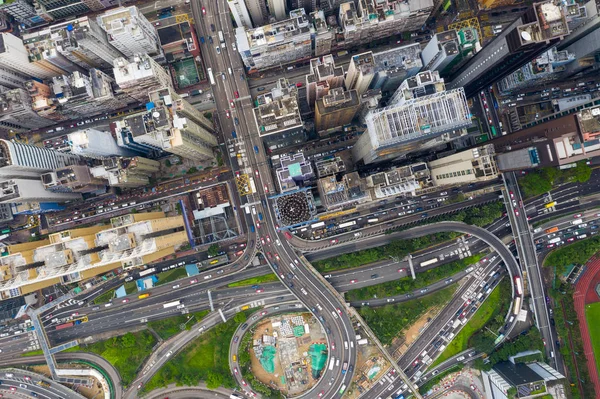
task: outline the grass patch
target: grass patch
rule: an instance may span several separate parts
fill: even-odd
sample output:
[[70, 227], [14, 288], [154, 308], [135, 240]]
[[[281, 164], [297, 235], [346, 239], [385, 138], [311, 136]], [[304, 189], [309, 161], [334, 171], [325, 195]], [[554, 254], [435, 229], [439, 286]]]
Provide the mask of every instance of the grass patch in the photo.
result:
[[143, 392], [149, 392], [157, 388], [164, 387], [172, 383], [179, 385], [195, 386], [201, 381], [205, 381], [209, 389], [215, 389], [221, 386], [232, 388], [237, 386], [228, 366], [229, 344], [237, 327], [253, 309], [239, 314], [225, 323], [217, 325], [200, 336], [186, 347], [184, 351], [176, 355], [161, 368], [143, 388]]
[[423, 395], [433, 388], [437, 384], [444, 378], [449, 375], [456, 372], [460, 371], [464, 368], [464, 364], [459, 363], [444, 371], [438, 374], [423, 385], [419, 388], [419, 392]]
[[384, 345], [389, 345], [402, 329], [412, 324], [431, 308], [445, 305], [452, 297], [457, 288], [457, 284], [453, 284], [444, 289], [428, 295], [412, 300], [396, 304], [382, 306], [377, 308], [365, 307], [360, 308], [359, 312], [371, 328], [375, 334]]
[[[206, 316], [210, 312], [207, 310], [199, 312], [179, 315], [165, 319], [148, 322], [148, 327], [153, 329], [163, 340], [166, 340], [183, 330], [179, 327], [184, 324], [188, 330], [196, 323]], [[194, 320], [190, 320], [193, 316]]]
[[113, 298], [115, 293], [115, 289], [111, 289], [95, 298], [93, 302], [95, 304], [102, 304], [107, 303]]
[[[498, 284], [490, 294], [487, 299], [483, 302], [473, 316], [465, 325], [447, 346], [441, 354], [430, 366], [430, 369], [434, 367], [455, 355], [469, 348], [469, 341], [472, 336], [483, 328], [494, 316], [498, 315], [502, 307], [502, 295], [506, 296], [506, 292], [501, 289], [503, 284]], [[510, 301], [510, 293], [508, 297]]]
[[157, 274], [158, 280], [156, 286], [164, 284], [175, 281], [182, 278], [187, 277], [187, 273], [184, 267], [181, 267]]
[[411, 276], [407, 276], [401, 279], [382, 283], [367, 287], [351, 290], [346, 293], [346, 297], [348, 301], [364, 300], [374, 298], [382, 298], [407, 293], [423, 287], [428, 286], [433, 283], [449, 277], [464, 269], [470, 265], [479, 261], [484, 256], [481, 254], [477, 254], [466, 258], [441, 265], [435, 268], [416, 274], [416, 279], [413, 280]]
[[600, 301], [592, 304], [586, 305], [586, 318], [593, 348], [594, 355], [597, 367], [600, 369]]
[[397, 240], [388, 244], [381, 246], [344, 254], [339, 256], [314, 262], [313, 265], [319, 272], [323, 273], [357, 267], [379, 261], [388, 259], [391, 257], [401, 258], [405, 256], [409, 253], [413, 253], [421, 249], [430, 247], [458, 237], [461, 233], [449, 232], [444, 232], [431, 235], [424, 236], [409, 240]]
[[125, 283], [125, 290], [127, 295], [137, 292], [137, 286], [134, 280], [129, 282]]
[[271, 273], [269, 274], [255, 277], [240, 281], [228, 284], [228, 287], [232, 288], [237, 287], [256, 285], [263, 283], [273, 282], [278, 281], [278, 277], [275, 274]]
[[137, 370], [143, 363], [147, 356], [151, 354], [152, 349], [156, 342], [154, 336], [148, 331], [145, 330], [140, 332], [130, 333], [117, 337], [87, 345], [82, 343], [80, 350], [95, 353], [103, 357], [114, 366], [119, 373], [124, 387], [128, 386], [136, 375]]
[[[26, 352], [21, 354], [22, 357], [27, 357], [34, 356], [43, 355], [43, 352], [40, 348], [39, 350], [29, 351], [31, 352]], [[80, 347], [78, 345], [73, 347], [72, 347], [62, 351], [60, 353], [74, 352], [78, 352], [82, 351]]]

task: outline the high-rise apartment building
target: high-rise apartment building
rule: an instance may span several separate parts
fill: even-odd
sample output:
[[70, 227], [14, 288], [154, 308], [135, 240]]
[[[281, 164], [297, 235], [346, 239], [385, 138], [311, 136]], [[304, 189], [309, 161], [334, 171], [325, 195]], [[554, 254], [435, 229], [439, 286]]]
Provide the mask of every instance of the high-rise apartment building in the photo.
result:
[[285, 0], [265, 0], [267, 1], [267, 5], [271, 16], [277, 20], [282, 20], [286, 18], [286, 4]]
[[407, 78], [416, 75], [421, 69], [423, 64], [421, 58], [421, 48], [419, 42], [405, 46], [400, 46], [372, 54], [375, 67], [375, 75], [371, 82], [370, 87], [377, 89], [381, 89], [382, 92], [390, 95], [395, 92], [402, 82]]
[[41, 175], [41, 181], [45, 189], [53, 193], [82, 193], [103, 192], [106, 188], [106, 180], [92, 176], [89, 166], [85, 165], [71, 165], [51, 172], [45, 173]]
[[568, 34], [569, 30], [562, 5], [551, 1], [533, 3], [529, 9], [518, 18], [449, 78], [448, 87], [452, 89], [463, 87], [468, 97], [501, 79], [533, 59], [546, 50], [552, 47]]
[[63, 153], [58, 151], [21, 143], [0, 139], [0, 179], [11, 178], [38, 179], [42, 173], [58, 169], [66, 166], [78, 164], [80, 159], [79, 155]]
[[[251, 18], [253, 24], [250, 26], [260, 26], [264, 25], [268, 22], [269, 18], [269, 14], [267, 8], [267, 2], [264, 0], [244, 0], [249, 14]], [[242, 27], [239, 24], [238, 27]]]
[[236, 44], [244, 64], [250, 73], [309, 59], [312, 53], [312, 45], [310, 23], [308, 17], [303, 9], [290, 11], [290, 19], [248, 30], [242, 27], [236, 28]]
[[203, 115], [203, 113], [198, 110], [192, 105], [178, 94], [170, 87], [165, 87], [148, 93], [149, 101], [154, 104], [163, 103], [171, 109], [181, 117], [188, 119], [210, 132], [214, 132], [214, 126], [212, 122]]
[[146, 186], [150, 183], [150, 176], [158, 171], [160, 167], [160, 162], [141, 157], [111, 157], [103, 160], [102, 165], [91, 168], [91, 172], [94, 177], [101, 178], [107, 181], [107, 184], [112, 187], [132, 188]]
[[0, 86], [10, 88], [22, 88], [25, 82], [31, 78], [29, 77], [12, 71], [7, 69], [2, 69], [0, 72]]
[[238, 28], [239, 27], [244, 27], [250, 30], [253, 26], [248, 9], [244, 0], [228, 0], [227, 3], [229, 7], [231, 13]]
[[117, 268], [130, 268], [142, 266], [173, 254], [183, 245], [188, 242], [182, 216], [167, 217], [161, 212], [124, 215], [112, 218], [110, 226], [95, 226], [66, 230], [49, 235], [48, 239], [32, 243], [17, 244], [6, 247], [0, 261], [0, 294], [3, 299], [26, 294], [60, 283], [71, 283], [90, 278]]
[[280, 78], [277, 83], [277, 86], [268, 93], [257, 96], [256, 100], [257, 106], [254, 110], [254, 115], [260, 136], [263, 141], [269, 148], [274, 149], [294, 144], [302, 143], [306, 141], [306, 136], [298, 102], [298, 90], [294, 84], [290, 84], [288, 80], [284, 78]]
[[289, 0], [288, 3], [288, 9], [292, 10], [301, 8], [305, 9], [307, 13], [310, 13], [314, 11], [318, 8], [318, 5], [317, 0]]
[[190, 105], [186, 105], [174, 100], [168, 96], [160, 98], [159, 93], [150, 93], [151, 101], [147, 103], [147, 112], [142, 113], [125, 118], [117, 126], [116, 132], [118, 144], [136, 151], [140, 146], [152, 150], [169, 152], [199, 162], [214, 161], [213, 148], [218, 144], [215, 136], [198, 122], [199, 112]]
[[375, 73], [375, 65], [372, 52], [366, 52], [368, 53], [359, 54], [352, 57], [349, 65], [347, 75], [346, 73], [345, 85], [348, 90], [356, 90], [359, 95], [363, 94], [367, 90], [368, 90]]
[[81, 67], [60, 52], [61, 48], [53, 39], [50, 28], [39, 31], [30, 33], [23, 35], [23, 43], [28, 51], [29, 59], [32, 63], [37, 64], [54, 72], [54, 75], [71, 73], [76, 71], [85, 73], [85, 69]]
[[0, 180], [0, 203], [42, 202], [63, 202], [81, 200], [81, 194], [72, 192], [57, 192], [47, 191], [41, 181], [15, 178], [4, 180]]
[[335, 32], [328, 26], [324, 12], [321, 10], [310, 13], [310, 18], [312, 25], [311, 32], [312, 30], [312, 38], [314, 45], [314, 55], [317, 56], [327, 55], [331, 53], [331, 49], [334, 38]]
[[444, 85], [437, 72], [426, 71], [408, 79], [400, 86], [394, 98], [387, 107], [369, 112], [365, 119], [367, 129], [353, 147], [353, 156], [355, 161], [361, 161], [366, 164], [383, 161], [399, 159], [416, 150], [424, 150], [462, 135], [462, 129], [471, 124], [471, 118], [464, 90], [460, 88], [446, 91]]
[[16, 0], [12, 1], [6, 1], [0, 5], [0, 11], [2, 11], [14, 18], [18, 22], [27, 26], [31, 26], [39, 23], [43, 23], [44, 20], [38, 16], [33, 5], [29, 1], [25, 0]]
[[153, 55], [161, 53], [160, 43], [157, 32], [154, 27], [139, 10], [136, 6], [122, 7], [110, 10], [97, 17], [98, 24], [105, 30], [108, 35], [108, 39], [111, 44], [127, 57], [131, 57], [137, 54], [148, 54]]
[[[60, 105], [61, 113], [72, 119], [78, 119], [83, 115], [90, 116], [114, 110], [113, 106], [116, 104], [114, 97], [108, 96], [109, 97], [100, 96], [96, 99], [94, 91], [94, 84], [101, 84], [102, 81], [94, 80], [90, 79], [90, 76], [79, 72], [75, 72], [68, 75], [62, 75], [58, 77], [54, 77], [52, 86], [55, 97]], [[96, 86], [96, 89], [100, 90], [103, 88]]]
[[338, 19], [341, 27], [344, 40], [343, 47], [347, 48], [354, 47], [380, 39], [385, 38], [408, 31], [415, 31], [422, 27], [431, 13], [434, 5], [432, 0], [361, 0], [356, 3], [352, 1], [339, 4]]
[[50, 68], [41, 64], [30, 62], [29, 54], [21, 39], [9, 33], [2, 32], [0, 35], [0, 67], [18, 74], [23, 74], [40, 79], [46, 79], [59, 74], [54, 68]]
[[132, 156], [136, 155], [127, 149], [117, 145], [116, 141], [110, 132], [102, 131], [92, 128], [88, 128], [70, 133], [50, 139], [44, 141], [45, 148], [49, 148], [58, 151], [84, 156], [88, 158], [103, 159], [107, 157], [118, 156]]
[[108, 41], [107, 35], [94, 20], [91, 20], [86, 16], [71, 20], [50, 26], [48, 29], [58, 51], [67, 58], [74, 63], [85, 69], [94, 68], [106, 69], [112, 67], [113, 60], [123, 55], [112, 45]]
[[142, 103], [146, 102], [148, 93], [164, 87], [172, 87], [172, 81], [169, 73], [148, 55], [144, 54], [136, 54], [131, 59], [131, 61], [121, 58], [115, 60], [113, 70], [115, 81], [122, 91], [139, 102]]
[[39, 116], [32, 108], [30, 97], [27, 91], [21, 88], [18, 88], [0, 93], [0, 129], [4, 128], [8, 130], [20, 131], [21, 132], [44, 127], [49, 126], [56, 122]]
[[335, 67], [335, 62], [332, 55], [324, 55], [323, 57], [311, 59], [310, 64], [310, 71], [308, 75], [306, 75], [306, 96], [308, 105], [313, 109], [315, 106], [315, 101], [321, 98], [328, 93], [330, 89], [341, 87], [344, 85], [344, 71], [342, 66]]
[[467, 28], [459, 31], [451, 30], [435, 34], [422, 51], [423, 65], [423, 70], [432, 70], [439, 71], [443, 76], [445, 70], [450, 68], [453, 64], [461, 59], [474, 50], [478, 39], [476, 30], [472, 28]]
[[342, 126], [350, 124], [360, 108], [360, 100], [356, 90], [351, 90], [347, 91], [342, 87], [330, 89], [328, 94], [317, 100], [315, 106], [315, 121], [316, 129], [319, 134], [324, 135], [337, 130], [341, 130]]

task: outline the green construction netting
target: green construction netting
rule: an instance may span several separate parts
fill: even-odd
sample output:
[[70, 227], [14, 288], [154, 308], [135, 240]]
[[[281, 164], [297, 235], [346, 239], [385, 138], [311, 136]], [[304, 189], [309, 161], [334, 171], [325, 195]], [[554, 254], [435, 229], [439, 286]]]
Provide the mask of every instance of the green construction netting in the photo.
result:
[[324, 344], [312, 344], [309, 348], [308, 352], [311, 357], [311, 361], [312, 375], [315, 379], [319, 378], [321, 370], [323, 369], [327, 360], [327, 346]]
[[295, 337], [301, 337], [305, 332], [304, 326], [300, 325], [301, 326], [296, 326], [293, 328], [293, 332]]
[[259, 360], [264, 370], [268, 373], [274, 373], [275, 366], [274, 361], [275, 356], [276, 352], [276, 348], [274, 346], [266, 345], [263, 349], [262, 355], [261, 355]]

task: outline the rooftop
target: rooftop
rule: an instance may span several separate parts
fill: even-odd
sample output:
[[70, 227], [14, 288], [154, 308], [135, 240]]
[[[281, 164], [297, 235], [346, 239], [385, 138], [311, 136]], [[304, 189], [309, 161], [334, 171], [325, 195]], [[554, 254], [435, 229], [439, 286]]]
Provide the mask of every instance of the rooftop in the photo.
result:
[[309, 19], [303, 9], [290, 11], [290, 18], [276, 23], [266, 25], [252, 29], [245, 30], [250, 47], [256, 47], [268, 45], [274, 45], [277, 43], [289, 41], [295, 36], [302, 34], [310, 33]]
[[376, 71], [386, 70], [403, 69], [418, 68], [422, 67], [422, 61], [420, 56], [421, 52], [421, 47], [419, 43], [415, 43], [409, 45], [392, 48], [391, 49], [375, 53], [373, 55]]
[[340, 87], [329, 90], [329, 93], [324, 96], [320, 99], [316, 101], [316, 105], [321, 115], [356, 106], [360, 104], [359, 98], [356, 90], [351, 90], [347, 91]]

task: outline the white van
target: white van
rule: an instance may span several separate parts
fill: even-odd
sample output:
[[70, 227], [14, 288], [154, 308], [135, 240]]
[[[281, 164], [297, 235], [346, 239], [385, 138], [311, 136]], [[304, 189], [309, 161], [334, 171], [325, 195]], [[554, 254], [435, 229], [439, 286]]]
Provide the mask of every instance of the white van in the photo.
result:
[[230, 66], [228, 69], [228, 72], [231, 76], [232, 74], [232, 70]]
[[348, 348], [348, 342], [346, 341], [344, 341], [344, 346], [347, 351]]

